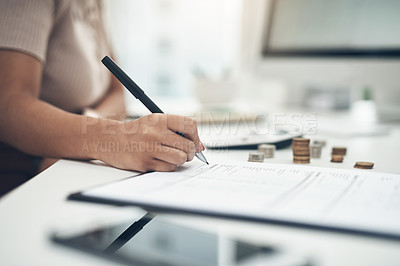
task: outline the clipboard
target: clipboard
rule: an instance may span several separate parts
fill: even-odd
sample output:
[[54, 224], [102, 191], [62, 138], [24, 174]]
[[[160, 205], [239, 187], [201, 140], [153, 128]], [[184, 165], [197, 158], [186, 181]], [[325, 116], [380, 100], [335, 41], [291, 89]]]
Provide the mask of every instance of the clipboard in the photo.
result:
[[[375, 221], [382, 224], [374, 226], [366, 226], [361, 219], [359, 224], [351, 222], [346, 224], [346, 218], [342, 221], [333, 215], [333, 219], [305, 219], [301, 216], [290, 216], [272, 212], [266, 215], [255, 212], [246, 212], [242, 206], [235, 208], [223, 208], [217, 204], [213, 206], [205, 204], [203, 207], [200, 202], [195, 199], [183, 198], [194, 203], [188, 204], [171, 201], [172, 202], [163, 202], [169, 191], [164, 186], [172, 188], [176, 186], [189, 185], [193, 180], [207, 176], [207, 168], [232, 167], [239, 171], [249, 167], [256, 169], [274, 169], [278, 171], [284, 170], [289, 172], [303, 171], [312, 177], [297, 183], [298, 188], [315, 178], [313, 182], [323, 182], [317, 179], [329, 178], [329, 174], [338, 177], [351, 176], [354, 180], [350, 185], [357, 187], [359, 183], [378, 178], [387, 180], [391, 179], [395, 184], [400, 183], [400, 174], [381, 173], [352, 170], [324, 168], [319, 167], [258, 163], [239, 163], [215, 164], [211, 167], [206, 166], [184, 167], [173, 173], [149, 173], [136, 176], [116, 182], [70, 194], [68, 200], [87, 202], [120, 206], [137, 206], [149, 211], [183, 214], [189, 214], [262, 223], [324, 231], [395, 240], [400, 241], [400, 206], [396, 212], [384, 216], [372, 218], [372, 225]], [[147, 183], [144, 187], [156, 180], [168, 180], [169, 176], [174, 178], [168, 184], [156, 185], [151, 189], [151, 195], [141, 199], [141, 197], [117, 196], [108, 194], [107, 189], [114, 187], [125, 187], [129, 185], [133, 187], [137, 184]], [[395, 197], [399, 197], [400, 192], [394, 189]], [[248, 199], [249, 206], [254, 203]], [[164, 192], [157, 193], [157, 189]], [[243, 197], [241, 201], [247, 201]]]

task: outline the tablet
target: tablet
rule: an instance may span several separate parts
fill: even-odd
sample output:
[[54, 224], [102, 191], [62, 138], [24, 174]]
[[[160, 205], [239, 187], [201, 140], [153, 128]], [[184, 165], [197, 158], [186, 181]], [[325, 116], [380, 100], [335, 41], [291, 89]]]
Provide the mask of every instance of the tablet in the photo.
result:
[[59, 244], [113, 261], [129, 265], [183, 265], [187, 266], [220, 265], [308, 265], [310, 259], [303, 255], [297, 254], [269, 244], [264, 245], [220, 235], [214, 232], [204, 231], [183, 226], [147, 212], [141, 219], [134, 221], [126, 221], [119, 224], [82, 230], [75, 230], [67, 232], [56, 232], [51, 235], [52, 240]]

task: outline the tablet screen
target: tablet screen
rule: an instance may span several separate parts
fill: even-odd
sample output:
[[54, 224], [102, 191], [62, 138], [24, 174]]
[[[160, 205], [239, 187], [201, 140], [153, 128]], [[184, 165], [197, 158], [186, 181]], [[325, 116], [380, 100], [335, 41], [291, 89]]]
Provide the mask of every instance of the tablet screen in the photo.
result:
[[308, 265], [305, 257], [291, 254], [271, 245], [262, 245], [238, 239], [230, 239], [211, 232], [203, 231], [183, 226], [166, 221], [159, 217], [155, 217], [149, 213], [136, 222], [101, 228], [94, 228], [85, 232], [73, 233], [58, 232], [52, 237], [55, 242], [125, 264], [133, 265], [184, 265], [188, 266], [195, 265], [253, 265], [260, 262], [264, 265], [273, 262], [287, 262], [291, 265]]

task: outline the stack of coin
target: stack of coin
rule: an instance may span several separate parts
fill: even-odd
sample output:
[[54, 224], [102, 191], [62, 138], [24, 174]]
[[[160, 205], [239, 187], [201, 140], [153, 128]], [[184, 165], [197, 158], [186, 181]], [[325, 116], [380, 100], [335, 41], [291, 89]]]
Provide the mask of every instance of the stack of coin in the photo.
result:
[[344, 156], [342, 155], [338, 155], [332, 154], [331, 162], [339, 163], [343, 162]]
[[276, 147], [275, 145], [265, 144], [262, 144], [258, 145], [258, 152], [263, 152], [264, 154], [264, 158], [273, 158]]
[[332, 150], [332, 155], [342, 155], [342, 156], [346, 155], [347, 149], [346, 147], [333, 147]]
[[321, 153], [322, 147], [320, 144], [311, 144], [310, 146], [310, 150], [311, 158], [319, 158], [321, 157]]
[[250, 152], [248, 161], [251, 162], [263, 162], [264, 160], [264, 153], [262, 152]]
[[356, 162], [356, 165], [355, 163], [354, 168], [363, 169], [372, 169], [374, 165], [374, 163], [370, 162]]
[[344, 156], [345, 156], [347, 152], [347, 148], [345, 147], [333, 147], [332, 150], [332, 155], [331, 162], [339, 163], [343, 162]]
[[302, 138], [293, 138], [292, 142], [293, 158], [293, 162], [295, 163], [306, 164], [310, 163], [310, 149], [309, 147], [310, 139]]
[[326, 141], [322, 140], [315, 140], [314, 139], [313, 144], [317, 144], [321, 146], [322, 147], [324, 147], [326, 145]]

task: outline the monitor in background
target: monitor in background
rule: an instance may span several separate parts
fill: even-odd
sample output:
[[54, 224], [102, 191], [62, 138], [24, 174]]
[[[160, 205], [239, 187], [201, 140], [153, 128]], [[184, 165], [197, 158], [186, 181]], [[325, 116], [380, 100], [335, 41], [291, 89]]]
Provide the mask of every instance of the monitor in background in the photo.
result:
[[364, 57], [383, 58], [400, 57], [400, 19], [399, 12], [400, 8], [400, 1], [386, 0], [375, 1], [357, 0], [337, 0], [333, 1], [315, 0], [272, 0], [270, 4], [268, 19], [265, 29], [265, 37], [263, 41], [262, 53], [266, 57], [276, 56], [325, 57], [354, 57], [359, 58]]
[[[350, 102], [361, 98], [363, 88], [368, 87], [372, 89], [373, 98], [376, 102], [381, 116], [385, 120], [400, 116], [400, 81], [398, 77], [400, 70], [400, 16], [396, 13], [400, 8], [400, 2], [391, 0], [340, 0], [336, 1], [322, 0], [255, 0], [253, 1], [243, 1], [242, 48], [241, 65], [248, 79], [252, 80], [254, 93], [249, 95], [271, 95], [270, 101], [274, 100], [274, 95], [285, 95], [285, 104], [301, 104], [310, 89], [330, 90], [343, 89], [349, 91]], [[278, 80], [284, 83], [285, 93], [270, 93], [267, 80]]]

